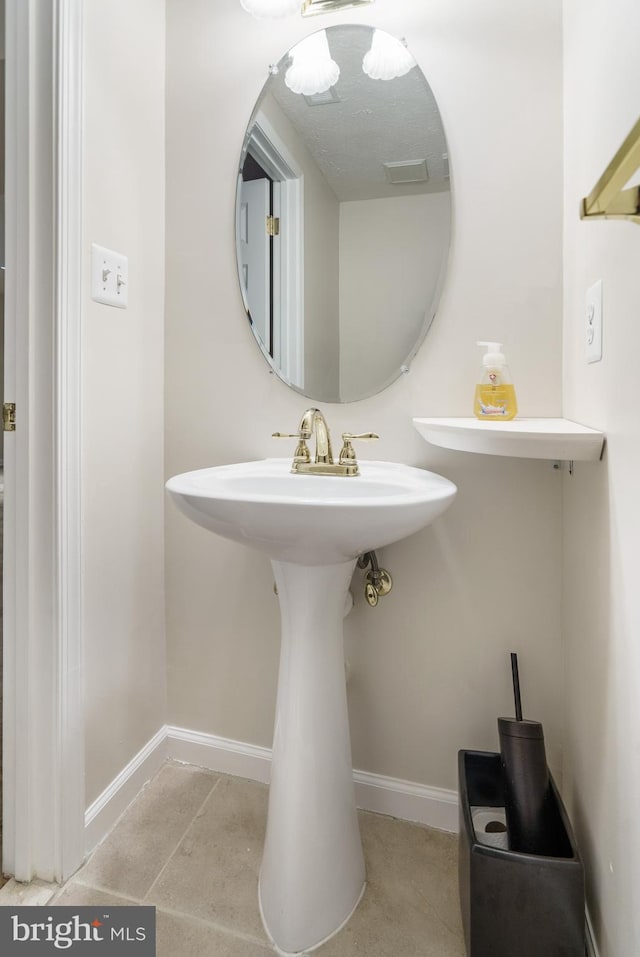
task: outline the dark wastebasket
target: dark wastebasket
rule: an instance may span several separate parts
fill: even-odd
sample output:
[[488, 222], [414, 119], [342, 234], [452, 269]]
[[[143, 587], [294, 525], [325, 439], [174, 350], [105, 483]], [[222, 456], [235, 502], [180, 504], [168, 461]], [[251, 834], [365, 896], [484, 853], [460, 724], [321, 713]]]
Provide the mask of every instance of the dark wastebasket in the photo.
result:
[[500, 753], [461, 750], [458, 756], [460, 797], [459, 888], [467, 957], [585, 957], [585, 913], [583, 868], [567, 814], [551, 777], [551, 810], [549, 824], [552, 834], [547, 845], [551, 853], [543, 856], [521, 853], [480, 843], [474, 831], [471, 807], [504, 807]]

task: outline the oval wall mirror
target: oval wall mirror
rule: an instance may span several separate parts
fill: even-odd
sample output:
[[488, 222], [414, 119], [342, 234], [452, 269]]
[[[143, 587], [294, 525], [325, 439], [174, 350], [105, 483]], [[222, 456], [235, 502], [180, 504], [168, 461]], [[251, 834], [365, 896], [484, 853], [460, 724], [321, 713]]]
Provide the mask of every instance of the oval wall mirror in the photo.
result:
[[360, 25], [332, 26], [301, 41], [272, 69], [248, 125], [242, 152], [236, 202], [236, 242], [240, 286], [253, 334], [272, 369], [291, 387], [315, 401], [350, 402], [373, 395], [392, 383], [408, 365], [432, 324], [444, 278], [450, 241], [451, 205], [448, 150], [439, 110], [427, 80], [402, 42], [381, 31]]

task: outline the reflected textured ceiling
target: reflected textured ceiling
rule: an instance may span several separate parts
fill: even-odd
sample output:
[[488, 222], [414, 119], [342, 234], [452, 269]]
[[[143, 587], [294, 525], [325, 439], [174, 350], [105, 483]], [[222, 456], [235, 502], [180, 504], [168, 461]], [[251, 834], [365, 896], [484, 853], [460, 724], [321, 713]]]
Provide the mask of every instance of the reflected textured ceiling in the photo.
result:
[[[328, 28], [327, 33], [332, 56], [341, 68], [340, 78], [333, 89], [339, 100], [325, 105], [309, 105], [303, 96], [292, 93], [284, 84], [284, 75], [290, 61], [286, 56], [279, 65], [279, 73], [270, 79], [267, 88], [295, 127], [339, 200], [365, 199], [449, 190], [448, 167], [443, 159], [447, 146], [438, 108], [430, 88], [419, 67], [414, 67], [406, 76], [387, 81], [370, 79], [362, 70], [362, 60], [371, 44], [372, 28], [353, 25]], [[388, 184], [383, 164], [421, 160], [426, 159], [429, 178], [428, 183]]]

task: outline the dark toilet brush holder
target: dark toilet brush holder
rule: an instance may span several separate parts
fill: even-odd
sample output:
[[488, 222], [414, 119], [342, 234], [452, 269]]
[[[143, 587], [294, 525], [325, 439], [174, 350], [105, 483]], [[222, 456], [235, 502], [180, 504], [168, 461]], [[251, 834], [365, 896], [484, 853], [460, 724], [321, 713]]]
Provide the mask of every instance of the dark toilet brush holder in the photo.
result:
[[473, 825], [472, 807], [505, 809], [505, 797], [501, 757], [499, 753], [461, 750], [458, 756], [459, 786], [460, 790], [459, 889], [467, 957], [585, 957], [585, 909], [583, 865], [564, 806], [551, 775], [545, 811], [544, 854], [534, 854], [488, 845], [479, 840]]

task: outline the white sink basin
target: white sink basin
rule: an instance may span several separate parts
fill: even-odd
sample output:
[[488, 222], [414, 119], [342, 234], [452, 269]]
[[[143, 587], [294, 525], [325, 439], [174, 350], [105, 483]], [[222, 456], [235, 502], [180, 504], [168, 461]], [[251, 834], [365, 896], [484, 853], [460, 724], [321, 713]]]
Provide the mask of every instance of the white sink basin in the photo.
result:
[[271, 770], [268, 820], [259, 886], [260, 909], [266, 931], [280, 955], [306, 954], [340, 930], [356, 907], [365, 888], [365, 871], [355, 803], [344, 668], [343, 617], [346, 597], [358, 556], [417, 532], [444, 511], [456, 495], [456, 486], [441, 476], [415, 468], [384, 462], [360, 462], [361, 476], [290, 474], [290, 460], [271, 459], [188, 472], [170, 479], [166, 487], [179, 508], [196, 523], [220, 535], [263, 551], [271, 558], [281, 611], [281, 652]]
[[360, 462], [361, 475], [354, 477], [294, 474], [290, 473], [290, 459], [270, 459], [193, 471], [170, 478], [167, 487], [178, 507], [194, 522], [222, 536], [262, 550], [275, 560], [306, 565], [321, 565], [346, 562], [366, 552], [401, 539], [418, 531], [445, 510], [455, 496], [456, 486], [448, 480], [428, 471], [388, 462]]

